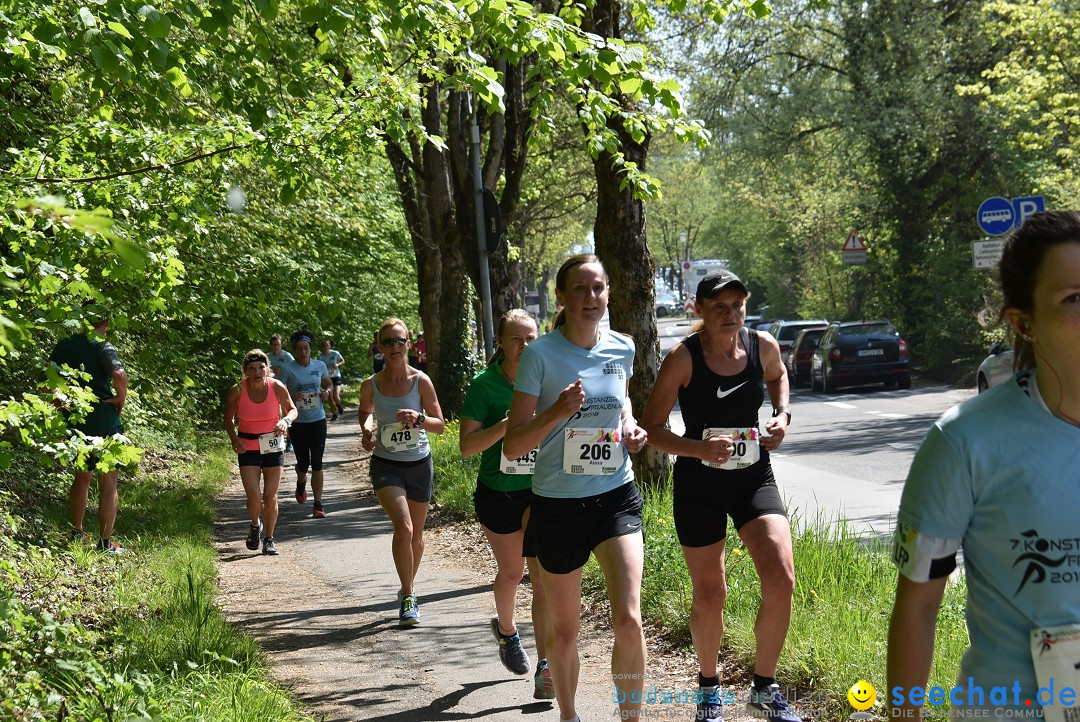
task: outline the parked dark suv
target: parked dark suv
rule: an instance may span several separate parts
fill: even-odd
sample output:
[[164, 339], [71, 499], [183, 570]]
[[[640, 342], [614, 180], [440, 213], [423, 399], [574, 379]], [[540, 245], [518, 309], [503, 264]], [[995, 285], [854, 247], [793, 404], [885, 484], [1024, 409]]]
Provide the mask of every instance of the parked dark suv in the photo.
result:
[[883, 382], [888, 389], [895, 386], [905, 389], [910, 388], [911, 382], [908, 347], [893, 324], [887, 320], [831, 322], [814, 353], [811, 363], [811, 384], [814, 390], [834, 391], [839, 387]]

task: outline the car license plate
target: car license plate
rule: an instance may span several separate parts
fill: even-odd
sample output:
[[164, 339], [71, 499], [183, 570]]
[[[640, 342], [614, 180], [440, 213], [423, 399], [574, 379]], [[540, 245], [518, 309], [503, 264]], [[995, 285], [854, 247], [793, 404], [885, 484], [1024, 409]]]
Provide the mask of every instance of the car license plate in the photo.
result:
[[871, 356], [875, 356], [884, 355], [884, 349], [864, 349], [857, 351], [857, 356], [862, 357]]

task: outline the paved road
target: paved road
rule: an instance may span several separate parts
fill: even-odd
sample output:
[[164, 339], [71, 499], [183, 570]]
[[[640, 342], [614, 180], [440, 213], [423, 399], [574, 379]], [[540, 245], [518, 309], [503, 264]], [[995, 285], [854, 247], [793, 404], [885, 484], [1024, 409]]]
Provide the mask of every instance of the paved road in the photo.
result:
[[[827, 394], [801, 389], [791, 391], [793, 422], [780, 452], [772, 455], [775, 475], [792, 512], [804, 521], [846, 519], [858, 534], [890, 535], [904, 480], [918, 444], [931, 424], [946, 410], [973, 395], [975, 391], [939, 386], [920, 386], [917, 382], [911, 390], [884, 390], [878, 385], [848, 392]], [[690, 331], [689, 321], [670, 319], [658, 323], [663, 354]], [[677, 408], [669, 418], [672, 429], [682, 434], [682, 420]], [[766, 418], [772, 413], [768, 396], [759, 416]]]

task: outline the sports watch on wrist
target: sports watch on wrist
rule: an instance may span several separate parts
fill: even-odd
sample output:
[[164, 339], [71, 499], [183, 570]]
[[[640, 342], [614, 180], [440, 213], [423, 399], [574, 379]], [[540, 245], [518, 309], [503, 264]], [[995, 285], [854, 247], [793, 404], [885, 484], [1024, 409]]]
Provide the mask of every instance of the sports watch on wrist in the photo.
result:
[[788, 407], [778, 407], [773, 410], [772, 415], [774, 417], [778, 416], [781, 414], [785, 414], [787, 418], [787, 424], [790, 425], [791, 421], [791, 414]]
[[424, 412], [420, 411], [417, 417], [416, 422], [416, 427], [420, 427], [426, 421], [426, 416]]

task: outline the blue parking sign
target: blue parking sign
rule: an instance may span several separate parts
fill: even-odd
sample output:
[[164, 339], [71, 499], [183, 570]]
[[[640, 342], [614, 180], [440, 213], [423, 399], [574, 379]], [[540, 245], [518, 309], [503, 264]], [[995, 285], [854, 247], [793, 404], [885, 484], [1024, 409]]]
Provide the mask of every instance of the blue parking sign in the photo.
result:
[[1014, 215], [1014, 227], [1019, 229], [1029, 216], [1045, 211], [1045, 200], [1043, 196], [1033, 196], [1029, 197], [1014, 198], [1012, 202]]
[[978, 210], [977, 219], [980, 229], [989, 236], [996, 236], [1004, 234], [1012, 230], [1017, 214], [1014, 210], [1013, 203], [1003, 197], [991, 197], [982, 202]]

